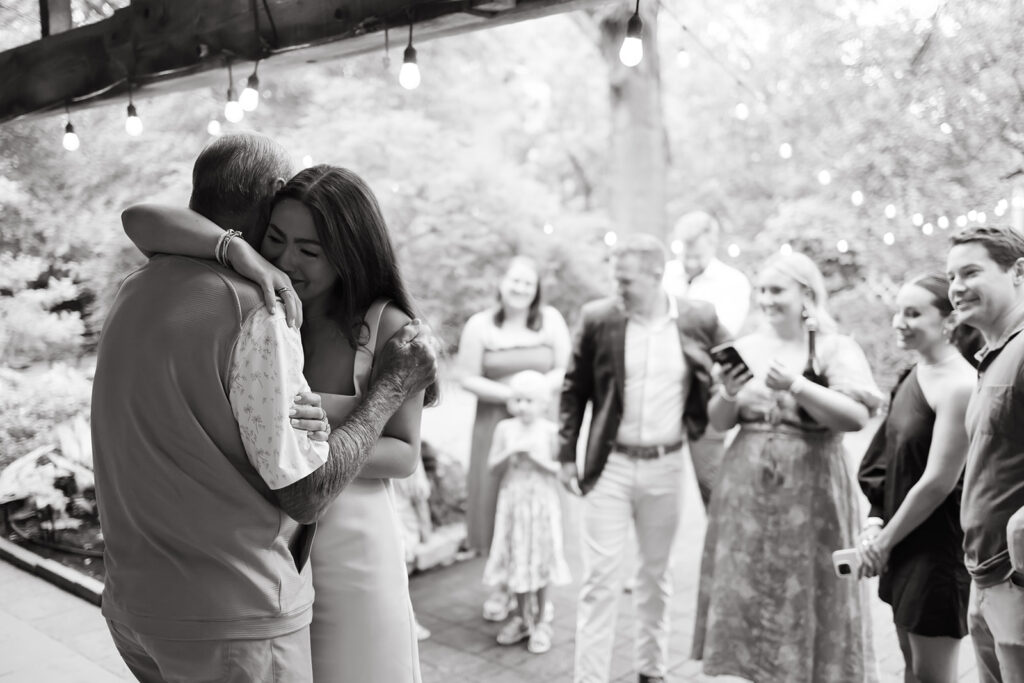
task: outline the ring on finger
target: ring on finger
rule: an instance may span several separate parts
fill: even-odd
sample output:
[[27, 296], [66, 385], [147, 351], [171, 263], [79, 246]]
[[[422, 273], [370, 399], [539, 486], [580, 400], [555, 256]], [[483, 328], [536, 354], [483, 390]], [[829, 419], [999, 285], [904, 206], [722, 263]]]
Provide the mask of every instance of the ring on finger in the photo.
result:
[[320, 431], [326, 432], [329, 431], [329, 423], [326, 417], [322, 419], [321, 423], [321, 427]]
[[284, 286], [279, 288], [275, 289], [275, 293], [276, 293], [283, 296], [285, 292], [290, 292], [292, 291], [290, 287]]

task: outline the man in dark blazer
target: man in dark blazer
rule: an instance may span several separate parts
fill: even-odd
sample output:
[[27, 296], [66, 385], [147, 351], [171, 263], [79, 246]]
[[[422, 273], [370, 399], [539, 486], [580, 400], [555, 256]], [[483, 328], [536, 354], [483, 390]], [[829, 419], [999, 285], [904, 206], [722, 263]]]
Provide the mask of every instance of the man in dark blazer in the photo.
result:
[[[710, 304], [670, 297], [661, 286], [667, 251], [657, 238], [640, 234], [622, 238], [612, 258], [617, 295], [585, 304], [575, 333], [572, 356], [564, 380], [560, 408], [560, 480], [570, 490], [583, 496], [583, 544], [584, 576], [578, 607], [574, 682], [603, 683], [608, 680], [622, 576], [622, 560], [631, 523], [635, 529], [640, 558], [635, 599], [639, 624], [635, 662], [640, 682], [664, 681], [668, 661], [669, 603], [672, 592], [670, 559], [681, 512], [685, 443], [700, 437], [706, 428], [712, 364], [708, 349], [730, 338]], [[577, 467], [577, 443], [588, 402], [593, 409], [582, 474]]]

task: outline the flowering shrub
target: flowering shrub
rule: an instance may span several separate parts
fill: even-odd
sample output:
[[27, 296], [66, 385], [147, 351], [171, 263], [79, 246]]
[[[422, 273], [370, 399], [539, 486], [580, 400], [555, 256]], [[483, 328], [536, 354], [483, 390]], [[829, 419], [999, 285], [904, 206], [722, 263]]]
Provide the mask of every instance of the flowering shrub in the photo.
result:
[[62, 311], [53, 312], [58, 305], [77, 299], [80, 295], [79, 288], [68, 278], [51, 277], [49, 273], [50, 266], [43, 258], [10, 253], [0, 253], [0, 356], [6, 364], [17, 366], [75, 356], [82, 343], [82, 335], [86, 328], [78, 312]]
[[91, 394], [91, 381], [84, 371], [62, 364], [57, 364], [43, 372], [29, 373], [0, 368], [0, 470], [15, 459], [39, 447], [58, 443], [57, 427], [78, 415], [88, 416]]

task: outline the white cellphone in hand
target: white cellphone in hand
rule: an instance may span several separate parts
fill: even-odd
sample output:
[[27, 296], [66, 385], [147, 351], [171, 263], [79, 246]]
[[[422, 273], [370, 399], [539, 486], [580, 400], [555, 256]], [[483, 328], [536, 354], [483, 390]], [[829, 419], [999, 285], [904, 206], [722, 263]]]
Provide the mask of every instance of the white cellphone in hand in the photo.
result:
[[858, 573], [860, 566], [860, 561], [858, 552], [856, 548], [848, 548], [835, 551], [832, 554], [832, 561], [836, 575], [841, 578], [858, 578]]

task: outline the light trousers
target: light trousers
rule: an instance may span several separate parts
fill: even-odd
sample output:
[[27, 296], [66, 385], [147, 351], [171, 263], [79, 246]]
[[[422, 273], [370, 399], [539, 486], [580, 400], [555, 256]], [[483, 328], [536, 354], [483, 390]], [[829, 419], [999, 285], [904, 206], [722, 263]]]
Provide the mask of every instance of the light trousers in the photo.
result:
[[634, 527], [639, 554], [637, 583], [633, 593], [637, 616], [635, 660], [638, 673], [665, 677], [668, 663], [669, 611], [672, 593], [671, 554], [682, 510], [683, 456], [680, 450], [652, 460], [633, 459], [613, 451], [595, 487], [584, 497], [582, 509], [584, 577], [578, 603], [574, 679], [575, 683], [605, 683], [609, 678], [619, 599], [622, 591], [622, 563], [630, 525]]
[[308, 626], [289, 634], [268, 639], [183, 641], [161, 639], [139, 634], [124, 625], [107, 619], [107, 624], [117, 649], [133, 675], [142, 683], [309, 683], [313, 681], [309, 630]]
[[1024, 576], [1016, 574], [1013, 578], [991, 587], [981, 589], [972, 581], [968, 611], [968, 625], [976, 656], [979, 683], [1024, 683]]

